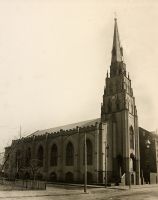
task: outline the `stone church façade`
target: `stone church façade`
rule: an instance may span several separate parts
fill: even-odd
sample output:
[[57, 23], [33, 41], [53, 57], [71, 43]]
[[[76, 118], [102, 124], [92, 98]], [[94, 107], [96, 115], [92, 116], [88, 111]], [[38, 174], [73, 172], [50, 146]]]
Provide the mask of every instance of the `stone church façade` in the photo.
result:
[[133, 183], [134, 184], [140, 184], [140, 161], [139, 132], [137, 111], [130, 78], [126, 70], [126, 65], [123, 60], [123, 49], [120, 44], [118, 29], [117, 24], [117, 19], [115, 19], [111, 62], [110, 69], [110, 73], [106, 75], [106, 80], [103, 97], [103, 102], [101, 106], [101, 117], [97, 119], [82, 122], [35, 132], [28, 136], [17, 140], [13, 140], [11, 146], [5, 148], [5, 160], [4, 171], [5, 175], [11, 178], [33, 178], [31, 166], [35, 166], [36, 178], [53, 181], [66, 182], [77, 182], [82, 183], [84, 180], [85, 158], [84, 154], [85, 140], [86, 137], [87, 157], [87, 175], [88, 183], [104, 183], [105, 179], [106, 179], [108, 183], [117, 182], [125, 182], [125, 184]]

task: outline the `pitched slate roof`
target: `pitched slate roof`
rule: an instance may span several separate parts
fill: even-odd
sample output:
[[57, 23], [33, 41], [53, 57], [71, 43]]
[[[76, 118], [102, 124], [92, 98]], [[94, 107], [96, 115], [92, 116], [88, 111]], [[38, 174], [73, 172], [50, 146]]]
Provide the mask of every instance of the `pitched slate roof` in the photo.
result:
[[66, 125], [52, 128], [43, 130], [39, 130], [27, 136], [27, 137], [36, 136], [42, 135], [46, 133], [51, 133], [60, 131], [62, 128], [62, 130], [66, 130], [73, 129], [77, 127], [85, 127], [93, 125], [97, 124], [95, 123], [100, 123], [101, 121], [101, 119], [99, 118], [96, 119], [88, 120], [76, 123]]

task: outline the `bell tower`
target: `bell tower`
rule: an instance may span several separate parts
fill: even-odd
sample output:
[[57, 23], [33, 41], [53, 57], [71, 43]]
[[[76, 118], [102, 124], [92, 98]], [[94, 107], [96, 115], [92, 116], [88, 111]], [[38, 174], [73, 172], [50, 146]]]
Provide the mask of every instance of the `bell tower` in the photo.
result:
[[108, 146], [107, 153], [107, 173], [108, 181], [112, 182], [113, 181], [117, 182], [121, 182], [123, 176], [125, 178], [125, 184], [139, 184], [140, 169], [139, 146], [139, 139], [138, 120], [137, 111], [135, 103], [135, 98], [133, 95], [133, 90], [131, 84], [131, 80], [126, 70], [126, 65], [123, 60], [123, 48], [121, 47], [117, 23], [117, 19], [115, 17], [114, 24], [114, 30], [113, 41], [111, 62], [110, 69], [110, 73], [107, 72], [106, 81], [106, 85], [104, 89], [103, 102], [101, 108], [101, 122], [107, 122], [108, 126], [107, 136], [107, 140], [106, 142]]

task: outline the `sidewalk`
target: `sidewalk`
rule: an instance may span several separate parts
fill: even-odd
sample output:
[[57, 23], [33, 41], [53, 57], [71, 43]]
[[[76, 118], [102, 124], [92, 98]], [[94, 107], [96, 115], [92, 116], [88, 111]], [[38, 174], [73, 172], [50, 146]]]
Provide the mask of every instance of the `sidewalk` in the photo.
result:
[[127, 195], [141, 192], [145, 193], [158, 188], [158, 185], [154, 184], [156, 185], [133, 185], [130, 190], [128, 186], [113, 186], [105, 188], [104, 186], [96, 187], [92, 186], [88, 186], [87, 190], [88, 192], [86, 195], [83, 191], [83, 187], [76, 185], [71, 186], [65, 185], [57, 185], [53, 187], [52, 185], [48, 186], [46, 190], [40, 190], [36, 191], [32, 190], [22, 191], [0, 191], [0, 200], [3, 199], [11, 200], [13, 199], [17, 199], [22, 200], [20, 199], [28, 200], [32, 199], [33, 200], [52, 200], [50, 199], [59, 200], [85, 200], [106, 199], [114, 197], [120, 195]]
[[[76, 184], [60, 183], [49, 183], [48, 182], [47, 187], [51, 187], [66, 188], [72, 188], [83, 189], [84, 185], [82, 184]], [[121, 186], [109, 186], [105, 187], [104, 185], [87, 185], [87, 188], [91, 189], [94, 188], [99, 188], [112, 189], [125, 190], [129, 189], [129, 186], [128, 185], [124, 186], [120, 185]], [[145, 184], [143, 185], [131, 185], [131, 190], [132, 188], [134, 189], [147, 188], [154, 187], [158, 187], [158, 184]]]

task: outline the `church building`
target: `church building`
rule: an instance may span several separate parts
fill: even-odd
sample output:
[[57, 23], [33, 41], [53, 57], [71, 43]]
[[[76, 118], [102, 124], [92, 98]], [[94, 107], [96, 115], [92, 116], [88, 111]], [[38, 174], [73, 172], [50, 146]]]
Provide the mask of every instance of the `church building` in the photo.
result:
[[[120, 43], [117, 21], [115, 18], [114, 23], [114, 31], [110, 69], [110, 73], [107, 72], [106, 77], [100, 116], [99, 118], [59, 127], [52, 128], [45, 130], [37, 131], [27, 136], [17, 140], [13, 140], [11, 146], [6, 147], [5, 153], [4, 172], [6, 176], [10, 178], [33, 179], [34, 175], [38, 179], [56, 182], [65, 182], [84, 183], [84, 173], [87, 172], [87, 179], [88, 183], [98, 184], [107, 183], [140, 184], [140, 157], [139, 136], [139, 132], [137, 110], [130, 77], [123, 59], [123, 49]], [[31, 169], [35, 168], [34, 173]], [[85, 164], [87, 169], [85, 170]]]

